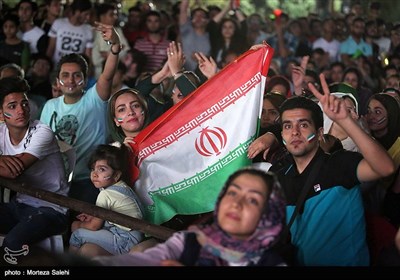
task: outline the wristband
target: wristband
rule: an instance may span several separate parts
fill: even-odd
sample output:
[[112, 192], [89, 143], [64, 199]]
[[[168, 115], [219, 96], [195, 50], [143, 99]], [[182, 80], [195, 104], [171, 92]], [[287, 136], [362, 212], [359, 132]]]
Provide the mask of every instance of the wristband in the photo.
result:
[[119, 44], [119, 48], [117, 52], [114, 52], [112, 48], [113, 45], [115, 45], [114, 43], [110, 48], [110, 52], [114, 55], [119, 55], [119, 54], [121, 51], [123, 47], [121, 47], [123, 46]]

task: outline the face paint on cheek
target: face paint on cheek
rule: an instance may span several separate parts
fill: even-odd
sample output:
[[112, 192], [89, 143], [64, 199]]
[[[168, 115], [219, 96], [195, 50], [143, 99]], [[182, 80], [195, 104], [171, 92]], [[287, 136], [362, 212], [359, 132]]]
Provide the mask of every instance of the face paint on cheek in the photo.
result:
[[76, 84], [79, 86], [83, 85], [84, 81], [82, 80]]
[[103, 179], [106, 180], [110, 179], [112, 177], [110, 176], [104, 176]]
[[386, 122], [386, 117], [383, 117], [383, 118], [379, 120], [376, 122], [378, 124], [382, 124], [385, 120]]
[[6, 112], [3, 113], [3, 114], [6, 119], [10, 119], [12, 116], [10, 113]]
[[307, 137], [308, 142], [310, 142], [314, 140], [315, 136], [315, 134], [313, 133], [311, 134]]
[[285, 146], [287, 143], [283, 138], [282, 141]]
[[120, 123], [124, 122], [123, 121], [123, 118], [117, 118], [117, 122]]

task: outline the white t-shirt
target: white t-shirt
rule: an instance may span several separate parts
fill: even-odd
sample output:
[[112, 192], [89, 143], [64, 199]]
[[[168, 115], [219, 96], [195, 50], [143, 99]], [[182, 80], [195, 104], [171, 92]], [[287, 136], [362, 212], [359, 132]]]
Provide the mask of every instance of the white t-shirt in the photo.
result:
[[53, 56], [53, 61], [56, 66], [61, 57], [67, 54], [74, 53], [80, 54], [85, 53], [85, 49], [87, 48], [91, 49], [93, 46], [93, 32], [92, 27], [88, 24], [84, 24], [77, 26], [71, 24], [68, 18], [61, 18], [55, 20], [48, 34], [49, 38], [56, 38], [56, 45], [55, 50]]
[[[24, 137], [20, 143], [16, 145], [12, 145], [9, 135], [9, 131], [5, 123], [0, 124], [0, 151], [1, 155], [15, 155], [23, 153], [28, 153], [39, 159], [19, 176], [17, 180], [33, 187], [66, 196], [68, 194], [69, 188], [65, 174], [64, 165], [57, 141], [53, 133], [49, 127], [38, 120], [30, 121], [29, 127]], [[17, 201], [35, 207], [50, 207], [60, 212], [65, 214], [67, 209], [58, 205], [24, 194], [17, 193]]]
[[35, 54], [38, 53], [37, 45], [38, 41], [45, 33], [42, 29], [36, 26], [34, 26], [31, 30], [24, 32], [25, 33], [19, 32], [17, 33], [17, 37], [24, 41], [28, 43], [30, 47], [30, 52], [31, 54]]
[[323, 38], [321, 37], [314, 41], [312, 48], [314, 49], [318, 48], [322, 48], [324, 51], [329, 53], [330, 60], [331, 62], [335, 62], [338, 61], [339, 58], [340, 42], [335, 39], [329, 42]]

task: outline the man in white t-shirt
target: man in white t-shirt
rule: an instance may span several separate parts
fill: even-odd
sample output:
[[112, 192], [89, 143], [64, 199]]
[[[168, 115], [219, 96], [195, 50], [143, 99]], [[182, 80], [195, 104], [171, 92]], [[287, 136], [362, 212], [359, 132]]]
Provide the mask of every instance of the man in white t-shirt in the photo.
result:
[[72, 53], [84, 54], [90, 59], [93, 46], [93, 31], [91, 25], [87, 23], [91, 13], [92, 5], [90, 0], [76, 0], [70, 5], [71, 11], [69, 16], [67, 17], [56, 19], [52, 25], [50, 30], [47, 35], [49, 36], [49, 42], [46, 53], [49, 58], [52, 58], [54, 65], [58, 63], [62, 56]]
[[41, 37], [45, 34], [44, 30], [35, 25], [33, 20], [37, 13], [38, 8], [36, 2], [29, 0], [21, 0], [16, 7], [19, 19], [20, 19], [20, 30], [17, 35], [20, 39], [28, 43], [30, 47], [30, 53], [35, 54], [39, 52], [38, 46], [38, 42]]
[[[0, 80], [0, 119], [4, 121], [0, 126], [0, 176], [5, 178], [14, 179], [27, 187], [41, 189], [66, 196], [69, 188], [65, 174], [63, 160], [55, 136], [49, 127], [37, 120], [30, 121], [30, 108], [26, 94], [29, 90], [28, 83], [24, 79], [17, 77], [8, 77]], [[50, 236], [61, 233], [67, 229], [67, 209], [58, 205], [24, 194], [18, 193], [8, 203], [0, 203], [0, 233], [6, 234], [3, 244], [3, 249], [15, 251], [23, 249], [23, 245], [31, 245]]]

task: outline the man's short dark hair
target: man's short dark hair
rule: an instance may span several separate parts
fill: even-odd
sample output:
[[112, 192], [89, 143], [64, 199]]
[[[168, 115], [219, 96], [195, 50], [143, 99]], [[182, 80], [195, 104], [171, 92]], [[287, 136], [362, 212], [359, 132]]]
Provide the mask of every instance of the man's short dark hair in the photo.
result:
[[209, 16], [209, 15], [208, 11], [203, 8], [199, 7], [196, 7], [198, 8], [193, 8], [195, 9], [191, 10], [190, 17], [193, 18], [194, 14], [198, 11], [202, 11], [205, 15], [207, 19]]
[[161, 19], [161, 15], [160, 12], [152, 10], [148, 12], [145, 16], [145, 20], [147, 20], [150, 16], [154, 16], [159, 18], [160, 19]]
[[317, 103], [308, 98], [301, 96], [296, 96], [290, 98], [283, 102], [279, 109], [281, 119], [282, 121], [282, 116], [285, 111], [295, 109], [304, 109], [311, 112], [311, 118], [315, 125], [315, 129], [318, 130], [318, 129], [323, 127], [323, 113], [321, 109]]
[[83, 74], [85, 79], [87, 78], [88, 70], [88, 64], [86, 60], [82, 55], [74, 53], [72, 53], [63, 56], [58, 63], [57, 66], [56, 73], [57, 71], [57, 76], [59, 76], [61, 69], [62, 65], [66, 63], [75, 63], [79, 65]]
[[26, 3], [30, 4], [31, 8], [33, 13], [37, 12], [38, 8], [38, 7], [37, 3], [30, 0], [22, 0], [20, 1], [19, 1], [15, 8], [17, 9], [15, 10], [19, 10], [20, 7], [22, 3]]
[[29, 92], [30, 88], [26, 80], [22, 78], [18, 77], [5, 77], [7, 78], [0, 79], [0, 104], [2, 107], [5, 97], [8, 95], [12, 93], [24, 93]]
[[90, 10], [92, 8], [92, 4], [90, 0], [74, 0], [72, 4], [70, 5], [71, 9], [74, 13], [76, 11], [80, 11], [82, 12]]

